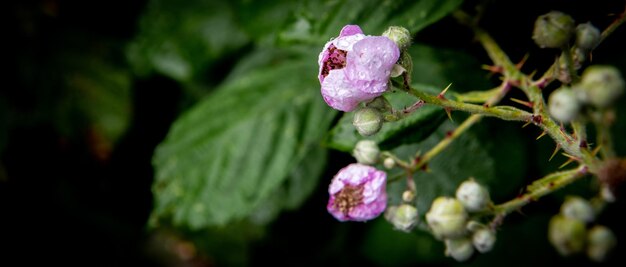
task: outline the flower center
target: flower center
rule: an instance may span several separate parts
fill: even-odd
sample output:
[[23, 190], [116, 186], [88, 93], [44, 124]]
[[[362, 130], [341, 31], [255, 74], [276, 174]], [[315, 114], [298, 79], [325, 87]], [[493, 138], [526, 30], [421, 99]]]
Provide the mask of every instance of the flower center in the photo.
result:
[[353, 208], [362, 203], [363, 197], [363, 187], [354, 186], [350, 185], [345, 185], [343, 189], [335, 194], [335, 200], [334, 205], [336, 209], [340, 211], [346, 216]]
[[346, 57], [347, 51], [341, 50], [337, 48], [333, 45], [331, 44], [328, 49], [329, 55], [328, 59], [327, 60], [323, 62], [322, 75], [324, 77], [326, 77], [331, 70], [344, 68], [346, 64]]

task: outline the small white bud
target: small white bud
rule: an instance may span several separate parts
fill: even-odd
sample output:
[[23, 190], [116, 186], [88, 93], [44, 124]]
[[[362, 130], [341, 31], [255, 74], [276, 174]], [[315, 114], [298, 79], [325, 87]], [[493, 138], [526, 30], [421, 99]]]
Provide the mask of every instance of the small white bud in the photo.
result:
[[467, 213], [460, 201], [454, 198], [444, 197], [439, 197], [434, 200], [430, 209], [426, 215], [427, 222], [433, 234], [437, 239], [456, 238], [463, 236], [466, 232]]
[[402, 197], [403, 201], [409, 203], [413, 201], [415, 197], [415, 193], [414, 192], [410, 190], [407, 190], [403, 192]]
[[577, 97], [575, 92], [568, 88], [562, 87], [552, 92], [549, 97], [548, 102], [548, 109], [551, 116], [558, 121], [566, 123], [571, 121], [575, 119], [578, 115], [580, 108], [580, 104]]
[[418, 222], [419, 218], [417, 209], [413, 206], [408, 204], [402, 204], [399, 206], [392, 206], [388, 208], [385, 214], [385, 218], [394, 225], [394, 228], [405, 232], [410, 232]]
[[472, 256], [474, 252], [474, 248], [471, 240], [467, 237], [461, 237], [463, 238], [449, 239], [445, 240], [446, 251], [445, 252], [446, 256], [451, 257], [460, 262], [468, 260]]
[[479, 229], [473, 233], [472, 238], [472, 242], [475, 248], [481, 253], [485, 253], [491, 251], [496, 241], [496, 235], [494, 231], [490, 229], [486, 228], [481, 228], [483, 229]]
[[569, 196], [566, 200], [562, 205], [560, 210], [562, 215], [569, 218], [576, 219], [580, 220], [586, 223], [592, 222], [595, 218], [595, 213], [593, 208], [590, 202], [580, 197], [574, 196]]
[[371, 140], [360, 140], [356, 145], [353, 151], [353, 155], [356, 159], [358, 163], [370, 165], [377, 163], [380, 151], [375, 141]]
[[584, 248], [586, 236], [586, 231], [585, 224], [579, 220], [566, 217], [562, 215], [554, 215], [550, 221], [548, 232], [548, 238], [551, 243], [562, 256], [567, 256], [581, 252]]
[[456, 197], [463, 205], [468, 212], [474, 212], [482, 210], [486, 207], [490, 200], [489, 194], [487, 190], [473, 179], [470, 179], [463, 182], [458, 188], [456, 192]]
[[388, 157], [384, 160], [383, 164], [386, 169], [391, 169], [395, 167], [395, 160], [393, 158], [389, 157]]
[[601, 262], [605, 261], [612, 249], [616, 246], [617, 242], [615, 236], [612, 231], [608, 228], [600, 225], [596, 225], [589, 231], [587, 239], [588, 244], [587, 249], [587, 254], [590, 259], [597, 262]]
[[606, 108], [615, 102], [615, 100], [623, 94], [625, 89], [625, 82], [620, 72], [614, 66], [596, 65], [587, 68], [582, 74], [580, 82], [573, 87], [576, 92], [576, 95], [581, 102], [588, 103], [598, 108]]

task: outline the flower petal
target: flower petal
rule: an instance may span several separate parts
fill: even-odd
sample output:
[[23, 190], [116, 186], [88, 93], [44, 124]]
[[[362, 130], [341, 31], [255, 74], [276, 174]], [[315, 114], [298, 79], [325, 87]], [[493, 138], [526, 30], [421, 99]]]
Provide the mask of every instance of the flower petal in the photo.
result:
[[354, 110], [360, 102], [374, 98], [381, 94], [372, 94], [354, 89], [354, 85], [348, 80], [346, 79], [343, 69], [330, 71], [326, 78], [323, 80], [321, 88], [321, 93], [326, 103], [333, 108], [341, 111], [348, 112]]
[[381, 93], [387, 90], [387, 82], [390, 76], [392, 68], [397, 61], [400, 54], [399, 49], [395, 43], [386, 37], [378, 36], [371, 36], [363, 39], [354, 44], [352, 50], [347, 56], [346, 75], [360, 91], [371, 93]]

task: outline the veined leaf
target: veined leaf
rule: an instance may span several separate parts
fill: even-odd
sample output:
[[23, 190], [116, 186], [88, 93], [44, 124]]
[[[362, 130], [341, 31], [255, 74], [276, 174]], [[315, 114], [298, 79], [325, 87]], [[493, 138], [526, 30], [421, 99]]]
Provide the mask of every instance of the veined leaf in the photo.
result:
[[[297, 189], [299, 184], [309, 184], [308, 179], [317, 179], [325, 158], [322, 152], [315, 152], [322, 134], [326, 131], [334, 112], [324, 104], [320, 97], [314, 64], [293, 61], [269, 66], [239, 77], [230, 79], [213, 94], [200, 102], [176, 121], [166, 139], [155, 152], [156, 180], [154, 184], [155, 202], [153, 220], [170, 217], [175, 225], [187, 226], [193, 229], [225, 224], [231, 221], [247, 218], [281, 189], [286, 180], [290, 183], [283, 192], [286, 197], [280, 202], [287, 207], [296, 206], [311, 189]], [[257, 212], [254, 217], [262, 222], [268, 220]], [[310, 165], [298, 165], [303, 162]]]

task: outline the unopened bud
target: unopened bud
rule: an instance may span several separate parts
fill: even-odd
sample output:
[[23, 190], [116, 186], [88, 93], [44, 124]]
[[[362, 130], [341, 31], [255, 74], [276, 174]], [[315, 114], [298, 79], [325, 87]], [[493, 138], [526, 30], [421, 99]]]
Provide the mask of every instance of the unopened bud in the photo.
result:
[[560, 48], [565, 46], [571, 38], [574, 31], [574, 20], [568, 15], [558, 11], [551, 11], [549, 13], [539, 16], [535, 22], [532, 38], [539, 47], [544, 48]]
[[456, 197], [463, 205], [468, 212], [474, 212], [482, 210], [486, 207], [490, 200], [489, 194], [487, 190], [473, 179], [470, 179], [463, 182], [458, 188], [456, 192]]
[[599, 30], [590, 23], [585, 23], [583, 24], [579, 24], [576, 28], [576, 45], [580, 48], [589, 51], [596, 47], [600, 40], [601, 34]]
[[405, 49], [409, 47], [411, 42], [411, 36], [409, 30], [403, 27], [397, 26], [391, 26], [381, 35], [388, 38], [394, 42], [398, 47], [401, 50]]
[[587, 68], [582, 74], [581, 81], [575, 85], [575, 89], [578, 99], [585, 103], [589, 103], [598, 108], [605, 108], [611, 105], [618, 97], [622, 95], [624, 91], [625, 83], [620, 72], [615, 67], [603, 65], [595, 65]]
[[593, 208], [590, 202], [580, 197], [574, 196], [570, 196], [572, 197], [568, 197], [561, 207], [561, 214], [566, 217], [579, 220], [588, 223], [592, 222], [595, 218], [595, 213]]
[[575, 92], [570, 89], [565, 87], [561, 87], [552, 92], [548, 100], [548, 107], [550, 115], [555, 119], [561, 122], [567, 123], [575, 119], [578, 115], [580, 109], [580, 105], [576, 96]]
[[360, 140], [356, 145], [353, 151], [353, 155], [356, 159], [358, 163], [369, 165], [375, 164], [378, 160], [379, 155], [380, 151], [375, 141], [371, 140]]
[[386, 169], [391, 169], [395, 167], [395, 160], [393, 158], [389, 157], [388, 157], [384, 160], [383, 164]]
[[472, 235], [472, 242], [475, 248], [481, 253], [485, 253], [491, 251], [496, 241], [496, 233], [492, 230], [487, 228], [483, 228], [475, 231]]
[[597, 262], [604, 262], [611, 251], [616, 245], [617, 241], [613, 232], [609, 228], [600, 225], [596, 225], [589, 231], [587, 239], [588, 244], [587, 249], [587, 254], [590, 259]]
[[413, 191], [409, 190], [405, 190], [402, 195], [402, 197], [403, 201], [409, 203], [413, 201], [415, 197], [415, 193]]
[[412, 205], [406, 204], [402, 204], [398, 206], [393, 206], [388, 208], [385, 214], [385, 218], [394, 225], [394, 228], [405, 232], [410, 232], [414, 227], [417, 223], [419, 218], [417, 209]]
[[548, 236], [549, 240], [559, 253], [564, 256], [568, 256], [582, 251], [585, 245], [586, 233], [585, 223], [577, 219], [573, 219], [560, 215], [554, 215], [549, 223]]
[[474, 252], [474, 247], [473, 247], [471, 239], [467, 237], [460, 237], [462, 238], [450, 239], [446, 239], [445, 242], [446, 249], [445, 252], [446, 256], [451, 257], [460, 262], [468, 260], [472, 256]]
[[427, 222], [433, 234], [437, 239], [456, 238], [463, 236], [466, 232], [465, 226], [467, 221], [467, 214], [461, 202], [455, 198], [443, 197], [439, 197], [434, 200], [430, 209], [426, 215]]
[[363, 136], [370, 136], [377, 133], [382, 127], [383, 123], [383, 119], [382, 115], [377, 109], [365, 107], [360, 109], [355, 112], [353, 120], [353, 124], [359, 133]]
[[379, 111], [384, 112], [389, 111], [392, 109], [391, 105], [387, 99], [383, 96], [380, 96], [375, 98], [366, 104], [367, 107], [376, 109]]

